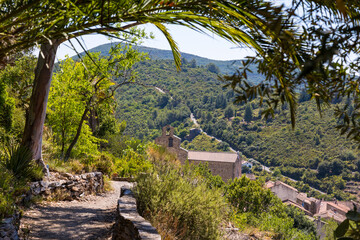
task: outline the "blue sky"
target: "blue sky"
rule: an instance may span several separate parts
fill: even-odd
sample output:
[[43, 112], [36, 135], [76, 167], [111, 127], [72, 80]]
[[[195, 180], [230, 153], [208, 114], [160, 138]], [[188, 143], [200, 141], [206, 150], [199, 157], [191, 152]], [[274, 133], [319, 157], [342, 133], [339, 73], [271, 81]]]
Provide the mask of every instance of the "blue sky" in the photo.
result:
[[[191, 30], [185, 27], [168, 25], [168, 27], [173, 37], [177, 43], [181, 52], [189, 53], [203, 57], [219, 60], [226, 60], [241, 59], [250, 55], [254, 55], [254, 52], [250, 49], [246, 47], [240, 47], [216, 36], [212, 33], [204, 34]], [[147, 24], [143, 26], [148, 33], [151, 32], [155, 35], [155, 39], [146, 40], [142, 45], [161, 49], [170, 49], [165, 37], [152, 25]], [[86, 36], [79, 40], [84, 42], [87, 49], [90, 49], [99, 45], [111, 42], [107, 37], [99, 35], [89, 35], [91, 36]], [[58, 59], [64, 59], [66, 55], [72, 56], [76, 54], [69, 46], [69, 42], [61, 45], [58, 51], [57, 56]], [[76, 43], [74, 40], [72, 42], [80, 53], [82, 50]]]

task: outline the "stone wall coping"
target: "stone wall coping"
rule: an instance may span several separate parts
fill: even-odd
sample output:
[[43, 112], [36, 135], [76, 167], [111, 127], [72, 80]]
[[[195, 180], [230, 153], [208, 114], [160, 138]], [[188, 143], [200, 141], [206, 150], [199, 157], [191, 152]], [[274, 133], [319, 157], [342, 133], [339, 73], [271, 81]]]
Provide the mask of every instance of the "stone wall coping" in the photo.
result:
[[160, 236], [155, 228], [147, 221], [142, 217], [141, 217], [137, 211], [136, 200], [129, 186], [123, 186], [121, 189], [121, 193], [120, 198], [118, 201], [118, 211], [117, 222], [115, 228], [118, 226], [120, 231], [133, 234], [132, 236], [127, 235], [125, 236], [121, 236], [119, 235], [113, 236], [113, 239], [133, 239], [156, 240], [161, 240], [161, 236]]

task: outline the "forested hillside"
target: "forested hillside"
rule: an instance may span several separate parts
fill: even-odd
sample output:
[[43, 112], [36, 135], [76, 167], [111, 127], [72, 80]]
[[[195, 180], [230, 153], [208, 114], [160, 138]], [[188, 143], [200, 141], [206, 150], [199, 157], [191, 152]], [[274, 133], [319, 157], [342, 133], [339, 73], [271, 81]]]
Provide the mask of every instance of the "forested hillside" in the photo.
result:
[[[137, 74], [137, 81], [141, 84], [122, 87], [116, 96], [117, 100], [116, 117], [127, 124], [125, 134], [142, 139], [151, 140], [158, 136], [163, 125], [170, 124], [176, 127], [176, 134], [183, 138], [193, 126], [189, 118], [192, 111], [202, 127], [207, 133], [225, 141], [233, 148], [241, 151], [247, 158], [254, 158], [267, 166], [278, 167], [283, 174], [297, 180], [301, 181], [339, 198], [347, 198], [341, 190], [345, 189], [346, 180], [359, 180], [359, 152], [356, 144], [341, 136], [335, 128], [337, 124], [336, 120], [331, 109], [337, 104], [343, 104], [347, 99], [339, 99], [323, 112], [321, 118], [317, 110], [315, 104], [304, 92], [299, 94], [299, 105], [295, 130], [291, 128], [287, 105], [283, 106], [281, 111], [276, 112], [274, 118], [265, 120], [261, 115], [262, 109], [256, 100], [246, 104], [234, 104], [234, 93], [231, 89], [223, 88], [224, 83], [219, 80], [220, 71], [216, 64], [211, 62], [204, 66], [197, 65], [197, 60], [184, 58], [182, 69], [179, 73], [171, 60], [163, 59], [157, 59], [142, 62], [136, 65], [134, 70]], [[261, 77], [254, 72], [254, 78], [257, 83]]]

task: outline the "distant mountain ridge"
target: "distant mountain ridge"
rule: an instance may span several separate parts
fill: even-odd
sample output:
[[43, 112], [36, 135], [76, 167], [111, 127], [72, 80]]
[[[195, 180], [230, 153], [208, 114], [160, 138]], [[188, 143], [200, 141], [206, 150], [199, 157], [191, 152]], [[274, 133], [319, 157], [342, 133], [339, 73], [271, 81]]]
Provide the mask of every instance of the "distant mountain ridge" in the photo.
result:
[[[233, 74], [241, 65], [241, 59], [237, 60], [214, 60], [187, 53], [181, 53], [181, 57], [189, 62], [193, 59], [196, 61], [197, 65], [204, 66], [210, 63], [214, 63], [215, 65], [219, 67], [221, 74]], [[158, 59], [173, 59], [173, 55], [171, 50], [165, 50], [149, 47], [139, 46], [135, 48], [137, 48], [139, 52], [144, 52], [148, 53], [150, 58], [155, 60]], [[111, 46], [117, 43], [108, 43], [90, 49], [89, 52], [100, 52], [104, 55], [107, 55], [109, 51]]]

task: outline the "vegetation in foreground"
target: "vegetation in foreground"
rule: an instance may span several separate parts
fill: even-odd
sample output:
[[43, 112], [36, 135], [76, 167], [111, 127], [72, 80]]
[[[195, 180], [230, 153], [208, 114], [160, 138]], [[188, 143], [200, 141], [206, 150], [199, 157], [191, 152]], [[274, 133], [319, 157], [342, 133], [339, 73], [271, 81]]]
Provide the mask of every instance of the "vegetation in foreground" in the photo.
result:
[[250, 229], [260, 232], [268, 232], [269, 237], [276, 239], [316, 239], [316, 234], [314, 224], [306, 218], [304, 214], [296, 209], [285, 206], [270, 190], [264, 189], [262, 181], [251, 181], [245, 177], [224, 183], [219, 176], [211, 175], [206, 165], [193, 166], [189, 165], [181, 166], [175, 161], [171, 161], [171, 157], [162, 148], [152, 146], [148, 154], [154, 166], [148, 172], [138, 175], [135, 193], [138, 203], [139, 212], [151, 221], [164, 237], [171, 239], [224, 239], [226, 226], [230, 223], [242, 231]]

